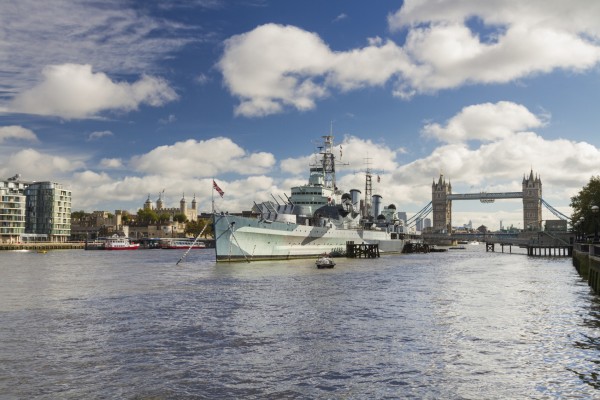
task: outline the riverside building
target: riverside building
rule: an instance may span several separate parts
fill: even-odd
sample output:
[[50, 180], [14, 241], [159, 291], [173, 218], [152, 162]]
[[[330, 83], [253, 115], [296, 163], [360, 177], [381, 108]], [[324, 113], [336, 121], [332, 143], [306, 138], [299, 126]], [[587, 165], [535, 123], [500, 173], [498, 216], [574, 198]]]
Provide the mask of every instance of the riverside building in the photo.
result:
[[26, 199], [26, 214], [25, 235], [30, 235], [28, 239], [33, 239], [38, 241], [63, 242], [68, 241], [71, 232], [71, 191], [67, 189], [64, 185], [54, 182], [33, 182], [25, 189]]
[[54, 182], [30, 182], [22, 180], [19, 174], [5, 180], [0, 180], [0, 243], [14, 243], [38, 241], [57, 242], [66, 242], [70, 237], [71, 209], [71, 191], [61, 184]]
[[16, 175], [13, 177], [0, 181], [0, 243], [17, 243], [21, 241], [21, 237], [25, 232], [25, 212], [26, 198], [24, 193], [27, 183], [20, 181], [20, 176]]

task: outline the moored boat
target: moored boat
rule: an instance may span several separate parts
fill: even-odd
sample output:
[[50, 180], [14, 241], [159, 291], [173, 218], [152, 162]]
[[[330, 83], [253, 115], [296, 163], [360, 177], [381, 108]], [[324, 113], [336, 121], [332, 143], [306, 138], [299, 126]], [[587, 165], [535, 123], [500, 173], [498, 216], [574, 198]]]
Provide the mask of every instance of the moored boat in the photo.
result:
[[372, 174], [367, 170], [364, 200], [360, 199], [361, 194], [360, 190], [354, 189], [346, 193], [337, 188], [335, 177], [335, 157], [333, 151], [333, 135], [323, 136], [324, 142], [319, 148], [320, 160], [311, 165], [308, 184], [291, 188], [291, 195], [283, 199], [254, 204], [252, 217], [241, 216], [224, 213], [213, 213], [216, 254], [217, 261], [227, 261], [306, 258], [317, 256], [321, 254], [344, 253], [348, 242], [371, 244], [377, 244], [381, 253], [401, 253], [407, 241], [421, 241], [415, 236], [411, 235], [399, 217], [394, 204], [382, 207], [382, 197], [378, 195], [371, 195]]
[[112, 235], [114, 236], [109, 237], [104, 240], [104, 245], [103, 250], [137, 250], [139, 247], [139, 243], [134, 243], [130, 241], [128, 237], [121, 237], [116, 235]]
[[163, 238], [160, 242], [160, 247], [163, 249], [190, 249], [188, 248], [197, 249], [202, 249], [206, 248], [206, 244], [204, 242], [198, 241], [192, 238]]

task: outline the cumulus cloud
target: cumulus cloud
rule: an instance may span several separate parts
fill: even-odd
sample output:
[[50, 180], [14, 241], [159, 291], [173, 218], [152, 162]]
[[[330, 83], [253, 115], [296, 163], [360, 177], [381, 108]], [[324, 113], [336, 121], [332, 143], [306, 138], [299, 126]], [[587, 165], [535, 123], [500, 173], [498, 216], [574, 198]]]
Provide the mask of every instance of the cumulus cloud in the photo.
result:
[[110, 130], [106, 130], [104, 131], [97, 131], [93, 132], [88, 135], [88, 141], [91, 141], [99, 139], [103, 137], [112, 136], [114, 135], [113, 132], [109, 131]]
[[[405, 29], [408, 33], [404, 48], [418, 67], [412, 71], [405, 71], [406, 81], [399, 84], [421, 91], [436, 90], [455, 87], [467, 83], [504, 83], [536, 73], [546, 73], [556, 69], [585, 70], [597, 64], [600, 59], [600, 48], [597, 41], [600, 31], [596, 22], [600, 14], [599, 4], [592, 0], [578, 0], [566, 3], [560, 0], [539, 0], [524, 2], [509, 0], [494, 0], [482, 2], [467, 0], [455, 1], [409, 0], [404, 2], [403, 7], [388, 17], [389, 28], [394, 31]], [[472, 22], [480, 22], [489, 33], [484, 34], [471, 29]]]
[[314, 108], [316, 100], [328, 96], [330, 87], [346, 90], [369, 85], [381, 85], [398, 70], [398, 65], [404, 63], [401, 50], [391, 42], [371, 45], [365, 48], [347, 52], [333, 52], [317, 35], [292, 26], [265, 24], [249, 32], [229, 38], [225, 43], [225, 53], [217, 65], [224, 77], [225, 82], [231, 93], [240, 98], [241, 102], [236, 109], [236, 114], [247, 116], [262, 116], [281, 112], [285, 106], [291, 106], [299, 110], [308, 110]]
[[[115, 76], [138, 74], [143, 71], [150, 75], [159, 75], [163, 73], [161, 60], [173, 54], [189, 43], [206, 40], [206, 36], [199, 27], [171, 21], [160, 11], [161, 18], [153, 18], [151, 12], [145, 12], [131, 4], [116, 0], [97, 2], [82, 0], [48, 0], [41, 2], [34, 0], [21, 0], [17, 2], [0, 2], [0, 62], [3, 66], [3, 72], [0, 76], [1, 95], [11, 98], [16, 94], [36, 86], [40, 83], [40, 66], [76, 63], [93, 65], [96, 70]], [[147, 3], [144, 8], [159, 7], [163, 4]], [[203, 6], [196, 1], [192, 6]]]
[[502, 101], [494, 104], [487, 103], [469, 106], [465, 107], [456, 115], [447, 121], [445, 126], [435, 123], [429, 123], [422, 129], [422, 134], [427, 137], [431, 137], [447, 143], [461, 142], [469, 140], [487, 141], [489, 142], [508, 137], [518, 132], [542, 126], [542, 119], [533, 114], [525, 106], [506, 101]]
[[42, 83], [17, 95], [10, 103], [9, 109], [14, 112], [42, 115], [58, 116], [69, 119], [89, 118], [105, 110], [116, 110], [129, 111], [137, 109], [141, 104], [157, 106], [176, 99], [177, 95], [164, 80], [155, 77], [145, 76], [132, 84], [125, 82], [113, 82], [106, 74], [99, 72], [92, 72], [92, 65], [65, 64], [45, 67], [42, 73], [45, 78]]
[[121, 159], [117, 158], [105, 158], [100, 161], [100, 165], [102, 168], [111, 169], [123, 168], [123, 163]]
[[[251, 117], [263, 116], [282, 112], [289, 107], [302, 111], [314, 108], [318, 100], [328, 96], [335, 90], [344, 91], [390, 84], [396, 97], [409, 98], [420, 93], [430, 93], [469, 84], [500, 84], [559, 69], [579, 72], [592, 68], [600, 62], [600, 30], [596, 21], [600, 18], [600, 4], [592, 0], [581, 0], [567, 3], [561, 0], [520, 2], [511, 0], [472, 1], [428, 0], [407, 0], [399, 10], [387, 17], [391, 32], [406, 31], [406, 41], [400, 45], [388, 39], [368, 38], [368, 46], [336, 52], [316, 34], [297, 27], [267, 24], [228, 39], [225, 43], [223, 56], [217, 65], [231, 94], [240, 100], [235, 114]], [[479, 22], [485, 29], [471, 28]]]
[[145, 154], [133, 157], [129, 164], [139, 172], [149, 174], [175, 175], [193, 177], [209, 177], [231, 172], [244, 175], [261, 174], [270, 170], [276, 162], [273, 154], [262, 152], [248, 154], [244, 149], [227, 138], [218, 137], [204, 141], [189, 140], [171, 145], [160, 146]]
[[11, 154], [5, 155], [2, 159], [0, 165], [17, 172], [28, 179], [35, 180], [48, 180], [51, 176], [61, 177], [74, 172], [84, 167], [85, 163], [80, 160], [72, 160], [66, 157], [55, 155], [46, 154], [34, 149], [23, 149]]
[[10, 139], [19, 140], [23, 140], [37, 142], [38, 138], [34, 132], [30, 130], [20, 126], [12, 125], [14, 126], [8, 126], [0, 127], [0, 143]]

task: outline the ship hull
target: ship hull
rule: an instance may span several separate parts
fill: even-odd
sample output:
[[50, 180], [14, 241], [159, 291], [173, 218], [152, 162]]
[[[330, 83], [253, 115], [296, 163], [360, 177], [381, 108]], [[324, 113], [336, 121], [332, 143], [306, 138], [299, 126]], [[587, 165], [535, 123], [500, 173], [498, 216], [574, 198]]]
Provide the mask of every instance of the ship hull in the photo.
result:
[[381, 253], [401, 253], [407, 240], [403, 239], [400, 234], [376, 230], [348, 229], [340, 229], [300, 225], [292, 223], [269, 221], [230, 215], [214, 215], [214, 229], [216, 241], [216, 258], [218, 262], [237, 261], [279, 260], [299, 258], [311, 258], [324, 253], [345, 253], [347, 242], [371, 244], [377, 244]]

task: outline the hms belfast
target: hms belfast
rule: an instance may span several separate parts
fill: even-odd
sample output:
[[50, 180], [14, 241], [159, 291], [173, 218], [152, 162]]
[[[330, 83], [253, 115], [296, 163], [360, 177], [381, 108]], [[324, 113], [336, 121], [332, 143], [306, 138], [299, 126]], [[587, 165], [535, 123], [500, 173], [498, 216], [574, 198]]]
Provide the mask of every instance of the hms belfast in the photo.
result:
[[381, 253], [401, 253], [406, 243], [420, 239], [411, 239], [407, 229], [399, 218], [394, 204], [382, 208], [382, 196], [376, 195], [371, 197], [371, 174], [368, 169], [366, 173], [365, 197], [361, 208], [360, 190], [354, 189], [346, 193], [337, 188], [335, 175], [336, 159], [333, 150], [333, 135], [322, 136], [323, 142], [317, 153], [317, 161], [311, 165], [308, 184], [291, 188], [291, 196], [284, 199], [259, 203], [254, 203], [252, 210], [254, 217], [237, 216], [224, 213], [214, 213], [213, 219], [216, 244], [216, 258], [218, 262], [310, 258], [323, 254], [341, 254], [345, 252], [347, 242], [358, 244], [377, 244]]

